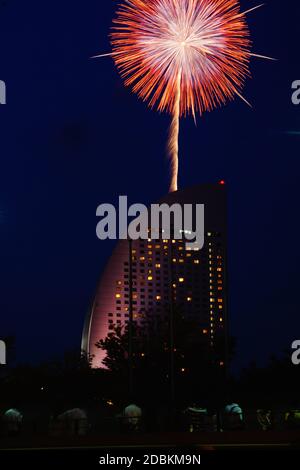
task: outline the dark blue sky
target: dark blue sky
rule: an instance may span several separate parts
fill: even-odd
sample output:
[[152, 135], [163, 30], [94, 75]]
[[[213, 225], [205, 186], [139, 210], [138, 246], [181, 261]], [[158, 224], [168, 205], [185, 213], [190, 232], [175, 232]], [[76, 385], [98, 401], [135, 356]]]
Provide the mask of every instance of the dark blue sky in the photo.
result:
[[[0, 79], [7, 83], [7, 105], [0, 108], [0, 335], [16, 335], [18, 360], [44, 359], [79, 345], [84, 318], [102, 270], [113, 246], [112, 242], [100, 242], [95, 237], [96, 207], [103, 202], [115, 202], [119, 194], [127, 194], [132, 202], [150, 203], [162, 197], [168, 189], [168, 171], [165, 148], [169, 118], [151, 111], [124, 87], [110, 59], [89, 60], [93, 54], [110, 51], [108, 34], [117, 1], [109, 0], [0, 0]], [[230, 313], [232, 334], [239, 338], [239, 355], [235, 363], [241, 365], [253, 358], [263, 361], [273, 352], [279, 353], [300, 335], [299, 294], [299, 194], [300, 162], [299, 153], [300, 137], [286, 135], [284, 131], [300, 129], [300, 109], [291, 104], [291, 82], [300, 78], [299, 55], [300, 34], [298, 22], [300, 7], [296, 1], [272, 0], [263, 8], [248, 15], [255, 52], [277, 57], [278, 63], [253, 59], [251, 67], [253, 78], [247, 81], [244, 95], [253, 103], [253, 111], [239, 100], [200, 118], [196, 128], [191, 118], [182, 122], [180, 143], [181, 151], [180, 187], [223, 179], [227, 181], [229, 196]], [[259, 1], [243, 0], [243, 9], [254, 7]]]

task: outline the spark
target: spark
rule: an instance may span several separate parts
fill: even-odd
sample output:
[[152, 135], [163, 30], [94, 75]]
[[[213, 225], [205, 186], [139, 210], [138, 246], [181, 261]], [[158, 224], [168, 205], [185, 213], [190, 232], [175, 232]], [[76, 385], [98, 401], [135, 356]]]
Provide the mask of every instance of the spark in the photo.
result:
[[240, 10], [239, 0], [126, 0], [118, 7], [111, 34], [112, 53], [94, 57], [111, 56], [127, 86], [152, 108], [156, 108], [160, 112], [166, 111], [172, 115], [169, 135], [168, 150], [171, 161], [171, 178], [170, 191], [176, 191], [178, 187], [178, 145], [180, 117], [191, 114], [196, 121], [196, 114], [202, 114], [224, 104], [237, 96], [251, 106], [242, 93], [246, 78], [250, 76], [249, 64], [251, 57], [255, 57], [272, 60], [271, 58], [251, 53], [251, 44], [249, 31], [246, 21], [247, 14], [263, 6], [263, 3], [244, 12]]

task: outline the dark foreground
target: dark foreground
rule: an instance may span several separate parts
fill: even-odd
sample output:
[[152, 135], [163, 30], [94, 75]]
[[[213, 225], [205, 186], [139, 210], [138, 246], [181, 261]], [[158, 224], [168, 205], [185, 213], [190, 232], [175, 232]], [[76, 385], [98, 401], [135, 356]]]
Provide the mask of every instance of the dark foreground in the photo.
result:
[[45, 468], [65, 465], [69, 468], [81, 465], [85, 468], [138, 468], [146, 465], [155, 466], [162, 465], [166, 467], [179, 466], [193, 466], [201, 464], [202, 468], [219, 468], [223, 467], [238, 468], [247, 464], [253, 467], [275, 463], [283, 468], [296, 463], [300, 457], [300, 431], [292, 431], [280, 432], [276, 431], [260, 432], [244, 432], [202, 433], [173, 433], [130, 435], [113, 435], [101, 434], [97, 436], [56, 438], [52, 437], [27, 437], [1, 438], [0, 445], [0, 460], [11, 465], [30, 465], [30, 468]]

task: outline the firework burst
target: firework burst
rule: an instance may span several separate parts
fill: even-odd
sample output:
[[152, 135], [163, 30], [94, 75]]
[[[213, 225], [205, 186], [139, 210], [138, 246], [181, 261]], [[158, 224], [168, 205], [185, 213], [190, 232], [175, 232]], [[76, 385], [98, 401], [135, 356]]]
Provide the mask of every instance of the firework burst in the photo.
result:
[[245, 18], [246, 14], [258, 7], [253, 8], [247, 12], [240, 12], [239, 0], [125, 0], [125, 3], [119, 6], [111, 33], [112, 56], [119, 71], [128, 86], [153, 108], [171, 113], [172, 117], [168, 146], [172, 172], [170, 191], [177, 191], [179, 119], [183, 115], [192, 114], [195, 120], [197, 113], [201, 114], [223, 104], [237, 95], [247, 103], [241, 93], [246, 76], [250, 76], [249, 63], [251, 57], [249, 32]]

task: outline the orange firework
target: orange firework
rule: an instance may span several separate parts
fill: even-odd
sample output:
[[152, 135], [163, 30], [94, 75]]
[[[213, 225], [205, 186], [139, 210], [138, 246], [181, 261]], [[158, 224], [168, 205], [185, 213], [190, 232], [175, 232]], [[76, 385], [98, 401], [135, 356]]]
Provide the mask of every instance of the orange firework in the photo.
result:
[[159, 111], [166, 111], [172, 114], [172, 120], [168, 148], [171, 160], [172, 174], [170, 191], [177, 191], [178, 167], [178, 141], [180, 116], [191, 113], [195, 117], [197, 112], [201, 114], [238, 96], [247, 103], [241, 92], [245, 79], [249, 74], [249, 63], [251, 55], [249, 33], [245, 17], [246, 13], [259, 7], [253, 8], [247, 12], [240, 12], [239, 0], [127, 0], [118, 9], [111, 35], [113, 52], [111, 54], [121, 75], [125, 80], [125, 85], [130, 86], [135, 93], [152, 107], [156, 106]]

